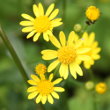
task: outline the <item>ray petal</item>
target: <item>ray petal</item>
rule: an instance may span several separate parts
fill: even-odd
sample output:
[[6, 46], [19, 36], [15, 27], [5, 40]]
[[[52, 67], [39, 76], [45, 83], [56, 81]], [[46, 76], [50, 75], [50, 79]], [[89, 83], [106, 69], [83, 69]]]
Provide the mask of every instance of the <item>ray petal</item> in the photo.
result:
[[59, 99], [59, 95], [55, 92], [53, 92], [51, 93], [54, 98]]
[[65, 46], [66, 44], [66, 39], [65, 35], [63, 31], [61, 31], [59, 35], [60, 43], [61, 41], [62, 46]]
[[39, 94], [36, 99], [36, 103], [39, 103], [41, 101], [42, 97], [42, 96], [43, 95]]
[[48, 16], [49, 16], [52, 11], [53, 10], [55, 5], [54, 4], [54, 3], [50, 5], [47, 10], [45, 15]]
[[33, 21], [34, 21], [34, 18], [27, 14], [24, 13], [20, 15], [22, 16], [22, 17], [28, 20]]
[[58, 14], [59, 13], [59, 9], [55, 9], [49, 17], [50, 20], [54, 19]]
[[61, 64], [59, 71], [61, 77], [64, 77], [62, 78], [67, 79], [69, 71], [68, 70], [68, 65], [64, 64]]
[[39, 17], [40, 13], [39, 15], [39, 10], [36, 4], [34, 4], [33, 7], [33, 11], [35, 16], [38, 17]]
[[49, 93], [48, 97], [48, 101], [51, 105], [52, 103], [53, 105], [54, 101], [51, 95]]
[[57, 40], [55, 36], [50, 36], [50, 40], [54, 46], [57, 46], [55, 47], [60, 48], [61, 46], [61, 45], [58, 40]]
[[44, 11], [43, 7], [41, 3], [38, 4], [39, 12], [40, 16], [43, 16], [44, 15]]
[[50, 72], [55, 69], [60, 62], [58, 61], [60, 60], [56, 60], [54, 61], [48, 66], [48, 70], [46, 71]]
[[28, 99], [32, 99], [36, 97], [38, 93], [36, 90], [35, 92], [33, 92], [28, 95]]
[[35, 43], [38, 39], [41, 33], [36, 33], [34, 37], [33, 36], [33, 40]]

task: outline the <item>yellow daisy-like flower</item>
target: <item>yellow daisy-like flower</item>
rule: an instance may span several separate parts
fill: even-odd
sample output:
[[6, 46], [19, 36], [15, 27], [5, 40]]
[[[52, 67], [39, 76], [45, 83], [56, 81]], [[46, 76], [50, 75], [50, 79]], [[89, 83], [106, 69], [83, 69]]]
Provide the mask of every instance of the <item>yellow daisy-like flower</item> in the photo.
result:
[[96, 92], [100, 94], [104, 94], [107, 90], [107, 86], [106, 83], [101, 82], [97, 84], [95, 90], [96, 88]]
[[44, 50], [40, 53], [44, 55], [41, 57], [45, 60], [50, 60], [54, 59], [56, 60], [52, 62], [49, 66], [47, 71], [50, 72], [57, 67], [58, 64], [62, 64], [60, 66], [59, 72], [61, 77], [64, 77], [62, 78], [67, 79], [69, 71], [70, 69], [70, 72], [75, 79], [77, 78], [77, 74], [75, 73], [78, 73], [81, 77], [83, 74], [82, 70], [79, 65], [80, 61], [85, 60], [83, 61], [88, 60], [89, 60], [89, 56], [85, 55], [82, 55], [85, 53], [89, 51], [91, 49], [87, 48], [83, 48], [79, 49], [80, 45], [81, 47], [82, 41], [83, 40], [78, 40], [78, 36], [73, 32], [74, 31], [70, 32], [68, 39], [68, 41], [66, 41], [66, 38], [64, 33], [62, 32], [60, 32], [59, 36], [60, 42], [57, 40], [55, 36], [51, 36], [50, 39], [50, 40], [53, 44], [54, 46], [58, 48], [57, 50], [53, 50], [47, 49], [49, 50]]
[[38, 64], [37, 66], [36, 64], [35, 71], [36, 73], [40, 75], [41, 74], [45, 74], [46, 73], [46, 69], [47, 69], [45, 65], [43, 64]]
[[88, 34], [89, 33], [85, 32], [82, 37], [83, 43], [82, 44], [82, 48], [90, 48], [90, 51], [89, 51], [83, 55], [87, 55], [90, 56], [90, 60], [87, 61], [87, 60], [82, 63], [84, 63], [84, 67], [87, 69], [89, 69], [94, 63], [94, 61], [100, 59], [100, 57], [99, 53], [101, 50], [102, 49], [98, 47], [98, 43], [99, 42], [95, 41], [95, 33], [93, 33], [93, 32], [88, 35]]
[[94, 6], [89, 6], [86, 11], [86, 13], [85, 13], [87, 18], [91, 21], [92, 21], [92, 22], [97, 20], [99, 18], [100, 14], [100, 10]]
[[22, 21], [21, 20], [20, 25], [25, 26], [27, 26], [22, 29], [22, 32], [27, 32], [25, 33], [29, 32], [28, 36], [27, 34], [27, 39], [32, 37], [33, 36], [34, 36], [33, 39], [33, 41], [37, 41], [40, 35], [43, 33], [43, 36], [44, 40], [49, 41], [49, 36], [52, 35], [52, 31], [54, 27], [60, 26], [62, 24], [61, 20], [63, 19], [59, 18], [55, 19], [55, 18], [58, 14], [59, 10], [57, 9], [56, 8], [53, 12], [54, 6], [54, 4], [51, 4], [48, 8], [45, 14], [44, 13], [44, 9], [41, 3], [39, 3], [38, 6], [34, 4], [33, 6], [33, 10], [35, 17], [36, 18], [34, 18], [27, 14], [22, 14], [22, 17], [28, 20], [24, 21]]
[[59, 99], [59, 94], [58, 96], [57, 92], [64, 92], [64, 88], [60, 87], [56, 87], [54, 86], [62, 81], [62, 78], [59, 78], [52, 82], [53, 76], [53, 74], [50, 74], [49, 79], [46, 79], [44, 75], [44, 74], [39, 77], [41, 78], [39, 78], [35, 75], [32, 74], [31, 76], [32, 80], [28, 80], [28, 83], [31, 85], [33, 85], [27, 89], [27, 92], [31, 93], [28, 95], [28, 99], [32, 99], [36, 97], [37, 97], [36, 99], [36, 103], [42, 102], [42, 104], [45, 104], [48, 99], [49, 104], [50, 103], [53, 104], [54, 102], [53, 97], [57, 99]]

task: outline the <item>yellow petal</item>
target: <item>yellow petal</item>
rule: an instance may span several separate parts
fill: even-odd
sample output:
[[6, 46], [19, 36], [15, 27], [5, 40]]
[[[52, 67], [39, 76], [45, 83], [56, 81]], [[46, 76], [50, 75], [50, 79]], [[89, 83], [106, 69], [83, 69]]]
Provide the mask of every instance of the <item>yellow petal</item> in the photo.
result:
[[52, 103], [53, 105], [54, 101], [51, 95], [48, 95], [48, 101], [51, 105]]
[[34, 18], [27, 14], [23, 14], [25, 13], [21, 14], [22, 17], [28, 20], [33, 21], [34, 21]]
[[61, 77], [64, 77], [62, 78], [67, 79], [69, 71], [68, 73], [68, 65], [62, 64], [61, 65], [59, 71]]
[[33, 38], [34, 43], [36, 41], [37, 41], [40, 35], [40, 33], [39, 33], [35, 34], [35, 36]]
[[92, 60], [91, 59], [91, 57], [87, 55], [79, 55], [78, 58], [82, 61]]
[[96, 59], [94, 60], [100, 59], [100, 55], [93, 55], [93, 59]]
[[27, 38], [28, 39], [32, 37], [36, 32], [35, 30], [31, 32], [27, 35], [26, 39]]
[[77, 75], [75, 70], [74, 69], [74, 64], [70, 64], [69, 68], [70, 66], [70, 72], [72, 76], [76, 79], [77, 79]]
[[42, 104], [45, 104], [47, 99], [47, 96], [42, 96], [42, 100], [41, 98]]
[[66, 44], [66, 39], [65, 35], [63, 31], [61, 31], [59, 35], [60, 43], [61, 41], [62, 46], [65, 46]]
[[90, 48], [82, 48], [77, 50], [76, 50], [78, 54], [83, 54], [88, 52], [92, 49]]
[[60, 60], [56, 60], [54, 61], [48, 66], [48, 70], [46, 71], [50, 72], [55, 69], [60, 62], [58, 61]]
[[31, 85], [37, 85], [37, 82], [33, 80], [28, 80], [27, 82]]
[[29, 87], [27, 90], [27, 92], [33, 92], [37, 90], [37, 87], [31, 86], [33, 87]]
[[54, 91], [59, 92], [64, 92], [66, 90], [64, 88], [60, 87], [54, 87]]
[[95, 33], [93, 31], [89, 36], [88, 44], [91, 45], [93, 42], [95, 38]]
[[40, 80], [36, 75], [31, 75], [31, 78], [37, 82], [41, 81]]
[[61, 82], [62, 80], [62, 78], [60, 78], [56, 79], [53, 83], [55, 85]]
[[36, 103], [39, 103], [41, 101], [42, 97], [42, 96], [43, 95], [39, 94], [36, 99]]
[[82, 37], [86, 42], [88, 39], [88, 33], [86, 32], [84, 32], [82, 36]]
[[33, 7], [33, 11], [35, 16], [38, 17], [39, 17], [39, 10], [36, 4], [34, 4]]
[[50, 20], [54, 19], [58, 14], [59, 13], [59, 9], [55, 9], [49, 17]]
[[44, 40], [48, 42], [49, 41], [49, 37], [47, 33], [45, 32], [44, 34], [43, 32], [43, 36]]
[[74, 70], [81, 76], [83, 76], [83, 72], [80, 66], [76, 64], [74, 66]]
[[49, 16], [52, 11], [54, 8], [54, 4], [51, 4], [48, 8], [45, 15], [48, 16]]
[[55, 36], [50, 36], [50, 40], [54, 46], [57, 46], [55, 47], [60, 48], [61, 46], [61, 45], [58, 40], [57, 40]]
[[57, 27], [63, 24], [63, 22], [53, 22], [52, 25], [52, 27]]
[[55, 92], [53, 92], [51, 93], [54, 98], [59, 99], [59, 95]]
[[21, 20], [20, 25], [25, 26], [29, 26], [33, 25], [33, 22], [29, 21], [22, 21]]
[[49, 80], [50, 82], [53, 78], [53, 74], [50, 74], [49, 76]]
[[34, 27], [26, 27], [22, 29], [22, 32], [30, 32], [34, 30]]
[[37, 97], [35, 96], [39, 93], [37, 92], [33, 92], [28, 95], [28, 99], [33, 99], [35, 97]]
[[40, 16], [43, 16], [44, 15], [44, 11], [43, 7], [41, 3], [38, 4], [39, 12]]
[[73, 31], [71, 32], [70, 32], [67, 43], [68, 45], [72, 45], [73, 43], [74, 38], [75, 36], [75, 32]]
[[91, 65], [89, 62], [85, 61], [84, 63], [84, 67], [87, 69], [90, 69]]

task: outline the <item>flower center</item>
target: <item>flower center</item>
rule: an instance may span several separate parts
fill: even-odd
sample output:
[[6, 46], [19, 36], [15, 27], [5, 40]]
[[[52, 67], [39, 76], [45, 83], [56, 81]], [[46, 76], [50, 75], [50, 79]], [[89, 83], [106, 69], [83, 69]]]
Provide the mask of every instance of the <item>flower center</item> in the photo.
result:
[[58, 58], [61, 63], [65, 64], [69, 64], [75, 61], [76, 55], [76, 53], [74, 47], [66, 46], [64, 47], [62, 47], [62, 48], [58, 50]]
[[35, 24], [34, 25], [37, 32], [40, 32], [38, 33], [44, 32], [50, 29], [51, 27], [51, 23], [48, 17], [46, 16], [39, 16], [41, 17], [37, 17], [35, 20]]
[[53, 83], [48, 80], [41, 80], [38, 84], [37, 88], [39, 93], [43, 94], [41, 95], [46, 95], [50, 94], [53, 90]]

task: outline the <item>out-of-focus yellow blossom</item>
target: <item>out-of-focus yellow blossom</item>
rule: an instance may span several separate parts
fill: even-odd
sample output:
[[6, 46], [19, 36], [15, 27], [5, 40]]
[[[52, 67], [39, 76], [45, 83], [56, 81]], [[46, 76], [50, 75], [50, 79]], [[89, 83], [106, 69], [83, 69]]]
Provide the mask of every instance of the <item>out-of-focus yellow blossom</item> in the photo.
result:
[[102, 48], [98, 47], [98, 43], [99, 42], [95, 41], [95, 33], [93, 33], [93, 32], [89, 34], [87, 32], [83, 33], [82, 40], [83, 40], [82, 47], [83, 48], [89, 48], [91, 49], [87, 52], [83, 54], [86, 55], [90, 56], [90, 59], [87, 61], [88, 60], [84, 61], [83, 62], [84, 66], [87, 70], [88, 69], [94, 64], [94, 61], [100, 59], [100, 57], [99, 52], [102, 50], [100, 49]]
[[46, 102], [47, 101], [52, 104], [54, 103], [53, 97], [57, 99], [59, 99], [59, 94], [58, 96], [57, 92], [64, 92], [64, 88], [60, 87], [56, 87], [55, 85], [60, 83], [62, 80], [62, 78], [59, 78], [54, 81], [52, 81], [53, 79], [53, 74], [50, 74], [49, 79], [46, 79], [44, 74], [40, 75], [40, 78], [35, 75], [32, 74], [31, 76], [32, 80], [28, 80], [28, 83], [31, 85], [33, 85], [27, 89], [27, 92], [29, 92], [28, 99], [32, 99], [36, 97], [36, 103], [42, 102], [42, 104], [45, 104]]
[[52, 35], [52, 31], [54, 27], [60, 26], [62, 24], [61, 20], [63, 19], [59, 18], [55, 19], [56, 16], [58, 15], [59, 9], [55, 9], [54, 11], [54, 4], [51, 4], [48, 8], [45, 14], [44, 13], [44, 9], [41, 3], [37, 4], [39, 5], [34, 4], [33, 7], [33, 11], [35, 16], [34, 18], [27, 14], [22, 13], [24, 14], [20, 15], [27, 20], [23, 21], [22, 22], [21, 20], [20, 25], [25, 26], [22, 30], [22, 32], [27, 32], [25, 33], [29, 32], [28, 36], [27, 34], [27, 39], [32, 37], [33, 36], [34, 36], [33, 39], [34, 42], [38, 40], [39, 36], [43, 33], [43, 37], [45, 41], [49, 41], [49, 36]]
[[45, 74], [46, 73], [46, 69], [47, 69], [45, 65], [43, 64], [38, 64], [37, 66], [36, 64], [35, 70], [36, 74], [40, 74], [38, 75], [42, 74]]
[[92, 90], [94, 87], [94, 82], [93, 81], [90, 81], [86, 82], [85, 86], [87, 90]]
[[81, 61], [85, 61], [90, 59], [90, 57], [89, 56], [84, 53], [86, 53], [91, 49], [87, 47], [88, 48], [83, 47], [85, 48], [80, 48], [82, 44], [82, 40], [78, 39], [78, 37], [76, 33], [72, 31], [72, 33], [71, 31], [68, 37], [68, 40], [66, 40], [65, 34], [62, 32], [60, 32], [59, 36], [60, 42], [57, 40], [55, 36], [51, 36], [50, 39], [50, 40], [54, 46], [58, 48], [57, 50], [52, 50], [50, 49], [44, 50], [40, 53], [44, 56], [41, 57], [45, 60], [50, 60], [55, 59], [48, 67], [48, 72], [51, 72], [53, 70], [60, 64], [59, 72], [61, 77], [64, 77], [62, 78], [67, 79], [69, 72], [69, 70], [71, 74], [75, 79], [77, 78], [77, 74], [79, 74], [81, 77], [83, 74], [83, 72], [79, 64]]
[[85, 13], [87, 18], [91, 21], [93, 22], [97, 20], [99, 18], [100, 14], [100, 10], [94, 6], [90, 6], [86, 9], [86, 13]]
[[101, 82], [97, 84], [95, 88], [97, 93], [102, 94], [103, 94], [107, 91], [107, 87], [106, 83]]

